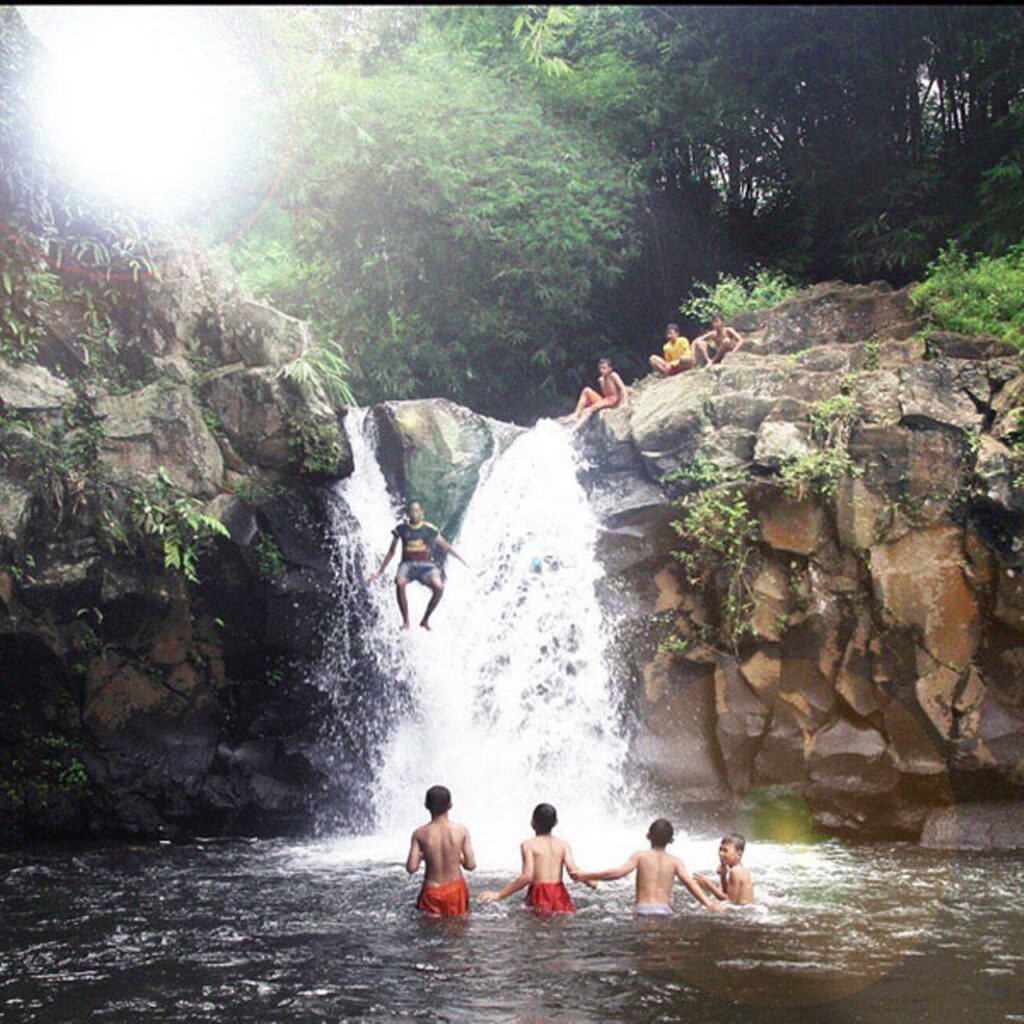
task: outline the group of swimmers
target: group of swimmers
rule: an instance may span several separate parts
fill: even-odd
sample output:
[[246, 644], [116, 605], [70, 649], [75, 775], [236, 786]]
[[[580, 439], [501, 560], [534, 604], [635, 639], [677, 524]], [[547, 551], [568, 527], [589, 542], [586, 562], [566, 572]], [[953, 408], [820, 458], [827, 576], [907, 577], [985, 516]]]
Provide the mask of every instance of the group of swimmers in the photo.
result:
[[[651, 355], [648, 361], [658, 376], [669, 377], [686, 371], [720, 363], [729, 353], [738, 351], [746, 341], [735, 329], [726, 326], [722, 317], [716, 314], [712, 317], [710, 330], [691, 341], [681, 334], [677, 323], [667, 324], [662, 355]], [[603, 356], [598, 363], [600, 392], [587, 386], [581, 391], [576, 407], [572, 413], [560, 418], [559, 422], [580, 430], [592, 415], [604, 409], [615, 408], [625, 403], [629, 390], [613, 367], [609, 358]]]
[[[646, 916], [671, 915], [673, 886], [677, 879], [707, 911], [722, 910], [722, 903], [749, 904], [755, 899], [750, 871], [741, 864], [746, 840], [736, 833], [723, 837], [719, 849], [718, 882], [702, 875], [692, 876], [680, 859], [668, 854], [666, 848], [674, 839], [674, 828], [666, 819], [656, 819], [647, 832], [649, 848], [636, 851], [620, 867], [585, 873], [576, 866], [568, 843], [551, 835], [558, 819], [554, 806], [542, 802], [533, 811], [531, 823], [535, 835], [521, 844], [522, 867], [518, 877], [500, 890], [484, 892], [477, 898], [482, 905], [500, 901], [526, 888], [525, 906], [542, 915], [575, 912], [576, 908], [563, 880], [566, 873], [572, 881], [596, 888], [596, 883], [636, 874], [634, 914]], [[438, 785], [427, 790], [425, 804], [432, 821], [414, 830], [405, 869], [413, 875], [425, 864], [425, 876], [416, 907], [425, 914], [442, 917], [461, 916], [469, 911], [469, 890], [462, 872], [475, 870], [476, 859], [467, 827], [448, 820], [452, 799], [448, 788]]]

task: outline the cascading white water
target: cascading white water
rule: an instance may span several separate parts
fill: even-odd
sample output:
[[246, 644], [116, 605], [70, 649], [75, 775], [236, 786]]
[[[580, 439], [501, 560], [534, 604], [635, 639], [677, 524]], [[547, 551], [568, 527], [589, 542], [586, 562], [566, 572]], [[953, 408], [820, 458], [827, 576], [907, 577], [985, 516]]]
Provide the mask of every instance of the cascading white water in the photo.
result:
[[[456, 817], [470, 824], [480, 856], [507, 854], [527, 830], [531, 808], [541, 800], [556, 804], [566, 834], [601, 836], [616, 820], [615, 797], [621, 794], [626, 743], [604, 653], [608, 630], [594, 592], [601, 571], [594, 554], [597, 525], [576, 475], [575, 459], [568, 432], [547, 420], [520, 437], [486, 468], [454, 545], [470, 567], [449, 558], [446, 592], [427, 633], [416, 626], [430, 592], [410, 584], [411, 633], [402, 633], [389, 572], [371, 593], [376, 612], [370, 640], [378, 658], [407, 684], [412, 706], [397, 724], [383, 750], [375, 793], [380, 838], [393, 845], [423, 818], [423, 792], [436, 782], [452, 788]], [[357, 418], [349, 422], [357, 473], [338, 486], [360, 528], [364, 563], [372, 571], [386, 550], [397, 514]]]

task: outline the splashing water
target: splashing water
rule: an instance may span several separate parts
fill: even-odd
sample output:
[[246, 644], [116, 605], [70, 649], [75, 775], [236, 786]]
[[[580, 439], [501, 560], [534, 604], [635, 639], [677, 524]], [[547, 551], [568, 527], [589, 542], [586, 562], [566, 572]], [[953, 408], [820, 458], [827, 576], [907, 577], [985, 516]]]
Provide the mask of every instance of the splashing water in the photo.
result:
[[[371, 639], [378, 656], [408, 687], [408, 705], [382, 751], [375, 796], [378, 818], [377, 842], [357, 844], [367, 857], [386, 843], [391, 857], [423, 815], [423, 793], [430, 784], [443, 783], [453, 791], [453, 817], [470, 825], [482, 862], [491, 851], [504, 862], [528, 829], [531, 808], [543, 799], [558, 807], [563, 835], [604, 835], [616, 819], [612, 806], [623, 790], [621, 772], [627, 744], [603, 651], [608, 631], [594, 592], [602, 571], [593, 554], [598, 527], [576, 475], [575, 457], [565, 430], [544, 421], [486, 466], [454, 545], [470, 566], [449, 559], [445, 596], [433, 618], [431, 632], [402, 633], [391, 586], [372, 587], [377, 616]], [[365, 438], [355, 438], [357, 474], [340, 486], [361, 531], [365, 562], [375, 566], [386, 548], [397, 514]], [[409, 586], [411, 620], [417, 623], [430, 592]]]

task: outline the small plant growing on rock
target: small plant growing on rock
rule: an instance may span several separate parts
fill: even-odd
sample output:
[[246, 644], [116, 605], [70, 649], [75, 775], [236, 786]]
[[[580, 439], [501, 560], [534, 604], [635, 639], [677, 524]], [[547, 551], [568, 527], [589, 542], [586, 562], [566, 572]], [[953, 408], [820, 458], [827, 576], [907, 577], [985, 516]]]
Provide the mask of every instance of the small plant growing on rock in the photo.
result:
[[220, 520], [203, 512], [200, 503], [186, 495], [173, 483], [163, 466], [158, 469], [156, 483], [133, 496], [128, 510], [131, 526], [144, 538], [155, 538], [161, 543], [164, 567], [181, 571], [190, 582], [198, 582], [196, 565], [203, 544], [214, 535], [229, 537], [229, 531]]
[[702, 492], [682, 503], [683, 518], [672, 523], [672, 527], [683, 540], [684, 547], [672, 554], [682, 564], [691, 585], [713, 589], [717, 598], [721, 638], [734, 646], [747, 631], [753, 607], [750, 576], [758, 535], [758, 521], [749, 508], [743, 493], [734, 488], [719, 488]]
[[253, 548], [259, 573], [264, 580], [277, 580], [286, 573], [286, 564], [280, 548], [272, 536], [261, 533]]
[[333, 476], [337, 475], [342, 453], [338, 443], [336, 430], [332, 424], [325, 421], [320, 422], [296, 421], [290, 427], [289, 444], [296, 456], [299, 468], [303, 473], [313, 476]]
[[848, 394], [839, 394], [815, 403], [811, 415], [811, 433], [819, 448], [790, 460], [782, 467], [781, 474], [784, 487], [789, 494], [798, 500], [803, 500], [809, 492], [815, 491], [825, 497], [834, 497], [840, 481], [849, 476], [861, 476], [863, 468], [855, 464], [849, 451], [850, 432], [859, 415], [859, 408], [854, 397]]
[[282, 365], [276, 375], [299, 384], [317, 382], [334, 401], [349, 406], [355, 406], [356, 402], [347, 379], [351, 371], [340, 346], [335, 342], [323, 342], [317, 346], [310, 347], [294, 359]]
[[680, 482], [691, 485], [696, 489], [704, 489], [720, 483], [722, 478], [722, 470], [716, 463], [705, 457], [702, 453], [698, 453], [691, 462], [667, 473], [662, 476], [661, 483], [665, 485]]

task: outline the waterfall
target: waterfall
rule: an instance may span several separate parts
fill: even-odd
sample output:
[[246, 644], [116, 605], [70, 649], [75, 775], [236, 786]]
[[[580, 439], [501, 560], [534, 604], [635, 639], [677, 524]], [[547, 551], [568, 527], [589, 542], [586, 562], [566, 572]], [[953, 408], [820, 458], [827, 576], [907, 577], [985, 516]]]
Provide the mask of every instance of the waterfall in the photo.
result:
[[[391, 679], [390, 707], [397, 709], [378, 754], [373, 795], [380, 838], [403, 836], [424, 817], [423, 793], [430, 784], [442, 783], [453, 791], [453, 817], [469, 823], [478, 845], [509, 848], [528, 831], [529, 812], [540, 800], [555, 803], [565, 829], [601, 834], [614, 819], [615, 798], [621, 797], [626, 741], [604, 651], [609, 632], [594, 592], [602, 572], [594, 553], [598, 526], [576, 474], [576, 460], [567, 431], [545, 420], [485, 467], [457, 538], [448, 538], [470, 566], [448, 559], [446, 592], [427, 632], [416, 627], [430, 592], [412, 583], [408, 589], [413, 630], [403, 634], [391, 584], [394, 566], [372, 590], [368, 641], [382, 673]], [[385, 552], [399, 512], [389, 497], [362, 419], [349, 420], [357, 472], [337, 486], [358, 526], [358, 542], [347, 546], [372, 572]]]

